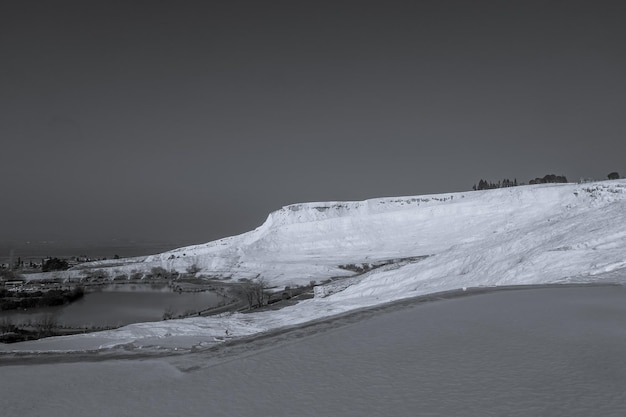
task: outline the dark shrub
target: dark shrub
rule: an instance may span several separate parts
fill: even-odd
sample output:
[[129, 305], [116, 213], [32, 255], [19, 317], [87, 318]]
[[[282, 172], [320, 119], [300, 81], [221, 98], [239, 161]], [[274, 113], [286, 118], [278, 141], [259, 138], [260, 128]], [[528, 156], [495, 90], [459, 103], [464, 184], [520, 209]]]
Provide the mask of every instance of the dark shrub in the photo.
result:
[[67, 270], [69, 267], [68, 262], [64, 260], [57, 258], [50, 258], [52, 259], [48, 259], [43, 263], [42, 267], [42, 271], [45, 272], [60, 270]]

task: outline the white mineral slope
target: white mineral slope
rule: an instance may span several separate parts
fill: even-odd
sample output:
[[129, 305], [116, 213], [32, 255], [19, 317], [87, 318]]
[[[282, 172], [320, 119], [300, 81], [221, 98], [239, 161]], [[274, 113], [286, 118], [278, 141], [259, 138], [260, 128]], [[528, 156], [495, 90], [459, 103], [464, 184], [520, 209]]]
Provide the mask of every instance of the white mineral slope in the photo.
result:
[[[204, 346], [222, 341], [228, 329], [228, 337], [242, 336], [290, 325], [294, 325], [356, 309], [404, 298], [466, 287], [528, 284], [598, 282], [626, 282], [626, 179], [594, 183], [538, 185], [483, 191], [413, 197], [383, 198], [357, 202], [307, 203], [288, 206], [270, 215], [265, 223], [254, 231], [202, 245], [183, 248], [147, 258], [144, 262], [180, 269], [194, 263], [210, 274], [227, 274], [236, 278], [261, 275], [273, 285], [295, 284], [347, 273], [336, 266], [351, 263], [374, 263], [391, 259], [399, 261], [350, 280], [348, 287], [327, 297], [317, 297], [280, 310], [137, 324], [111, 331], [21, 343], [3, 347], [4, 350], [71, 350], [104, 348], [125, 344], [141, 347], [188, 348], [199, 345]], [[425, 255], [429, 256], [419, 261], [409, 259]]]

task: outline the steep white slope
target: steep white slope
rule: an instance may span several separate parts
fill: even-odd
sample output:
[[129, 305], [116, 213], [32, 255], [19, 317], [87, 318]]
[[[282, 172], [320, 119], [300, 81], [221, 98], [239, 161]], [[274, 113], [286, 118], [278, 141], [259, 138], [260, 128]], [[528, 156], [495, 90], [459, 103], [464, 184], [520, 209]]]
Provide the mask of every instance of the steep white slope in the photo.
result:
[[[182, 270], [193, 263], [200, 266], [205, 274], [238, 277], [262, 276], [274, 285], [285, 285], [350, 273], [337, 266], [352, 263], [372, 263], [393, 259], [399, 261], [351, 280], [346, 288], [327, 297], [318, 297], [281, 310], [249, 314], [231, 314], [222, 316], [137, 324], [113, 331], [21, 344], [22, 349], [53, 349], [68, 345], [83, 348], [133, 343], [137, 346], [186, 346], [215, 343], [214, 337], [223, 337], [227, 328], [230, 335], [244, 335], [282, 326], [296, 324], [350, 310], [408, 297], [464, 287], [500, 285], [607, 281], [623, 283], [626, 279], [626, 179], [587, 184], [561, 184], [528, 186], [485, 191], [414, 197], [386, 198], [357, 202], [310, 203], [288, 206], [271, 214], [263, 225], [252, 232], [206, 244], [183, 248], [146, 258], [142, 262], [123, 266], [128, 269], [147, 268], [156, 265]], [[425, 259], [415, 262], [412, 258], [426, 255]]]
[[[462, 276], [472, 270], [490, 275], [494, 283], [535, 273], [523, 260], [536, 260], [539, 256], [557, 259], [569, 256], [568, 250], [598, 249], [600, 243], [612, 238], [618, 247], [622, 239], [625, 192], [624, 180], [591, 184], [565, 184], [530, 186], [475, 192], [412, 197], [375, 199], [361, 202], [308, 203], [288, 206], [271, 214], [262, 226], [249, 233], [207, 244], [184, 248], [147, 258], [146, 263], [160, 262], [164, 267], [182, 270], [192, 262], [214, 275], [247, 276], [262, 276], [276, 284], [300, 283], [347, 273], [335, 267], [342, 264], [375, 262], [390, 259], [439, 254], [439, 259], [430, 259], [427, 263], [450, 264], [441, 262], [443, 254], [448, 254]], [[501, 268], [483, 266], [480, 259], [496, 262]], [[563, 275], [568, 276], [577, 273], [575, 269]]]

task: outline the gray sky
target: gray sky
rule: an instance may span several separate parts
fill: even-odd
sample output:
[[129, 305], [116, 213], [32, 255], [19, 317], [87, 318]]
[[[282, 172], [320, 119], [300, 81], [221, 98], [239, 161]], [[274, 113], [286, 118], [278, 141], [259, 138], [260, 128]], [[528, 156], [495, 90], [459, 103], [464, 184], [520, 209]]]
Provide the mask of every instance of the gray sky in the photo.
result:
[[145, 238], [184, 243], [198, 243], [247, 231], [261, 224], [269, 212], [294, 202], [344, 200], [468, 190], [482, 178], [495, 181], [505, 177], [522, 181], [552, 173], [576, 180], [581, 177], [604, 178], [611, 170], [626, 174], [626, 56], [626, 3], [619, 1], [352, 1], [202, 1], [4, 1], [0, 13], [0, 240]]

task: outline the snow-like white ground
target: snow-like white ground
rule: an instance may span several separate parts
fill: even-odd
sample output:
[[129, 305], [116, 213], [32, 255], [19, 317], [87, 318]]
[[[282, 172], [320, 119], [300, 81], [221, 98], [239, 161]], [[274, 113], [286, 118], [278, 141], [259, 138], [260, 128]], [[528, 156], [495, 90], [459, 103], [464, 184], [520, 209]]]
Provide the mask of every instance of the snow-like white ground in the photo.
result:
[[151, 417], [190, 416], [326, 416], [514, 416], [623, 417], [626, 413], [626, 359], [623, 354], [626, 344], [626, 288], [613, 286], [562, 287], [495, 292], [431, 303], [401, 302], [348, 315], [270, 337], [219, 349], [164, 357], [98, 360], [88, 355], [82, 360], [45, 357], [0, 367], [0, 408], [2, 415], [26, 417], [147, 416]]
[[260, 276], [274, 286], [294, 285], [352, 274], [338, 266], [349, 264], [374, 264], [396, 260], [353, 280], [350, 286], [327, 297], [317, 297], [280, 310], [245, 314], [235, 314], [131, 325], [112, 331], [46, 339], [2, 346], [0, 350], [41, 351], [104, 349], [122, 345], [145, 349], [187, 349], [215, 344], [227, 338], [249, 335], [286, 326], [296, 325], [348, 311], [404, 298], [465, 287], [526, 284], [622, 281], [626, 267], [626, 179], [594, 183], [535, 185], [493, 190], [410, 197], [384, 198], [355, 202], [308, 203], [287, 206], [271, 214], [263, 225], [251, 232], [205, 244], [183, 248], [153, 256], [128, 260], [121, 263], [102, 262], [91, 265], [118, 273], [149, 269], [156, 266], [183, 271], [191, 265], [199, 266], [204, 274], [234, 280]]

